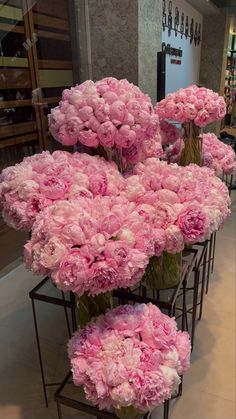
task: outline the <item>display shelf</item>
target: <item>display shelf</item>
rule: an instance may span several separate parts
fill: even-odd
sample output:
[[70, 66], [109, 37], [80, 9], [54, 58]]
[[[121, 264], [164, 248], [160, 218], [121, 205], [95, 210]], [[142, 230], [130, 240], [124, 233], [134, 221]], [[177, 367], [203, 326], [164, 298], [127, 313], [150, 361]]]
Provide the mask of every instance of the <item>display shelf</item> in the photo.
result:
[[6, 5], [4, 5], [0, 7], [0, 16], [1, 18], [5, 18], [17, 21], [22, 21], [23, 19], [23, 14], [22, 9], [19, 8]]
[[41, 59], [43, 60], [38, 60], [39, 68], [42, 69], [72, 69], [72, 63], [71, 61], [55, 60], [51, 60]]
[[14, 57], [16, 56], [11, 57], [3, 56], [5, 57], [0, 57], [0, 67], [27, 67], [29, 66], [27, 58], [19, 57]]
[[9, 137], [14, 136], [20, 134], [27, 133], [31, 132], [36, 131], [37, 127], [36, 128], [36, 124], [37, 123], [29, 121], [31, 122], [26, 122], [14, 124], [0, 126], [0, 139]]
[[70, 41], [70, 38], [68, 34], [59, 33], [43, 30], [37, 30], [36, 33], [38, 37], [47, 38], [56, 39], [54, 40]]
[[33, 19], [35, 24], [37, 25], [44, 26], [62, 31], [62, 30], [67, 31], [69, 30], [68, 21], [66, 20], [41, 14], [36, 12], [33, 12]]
[[5, 149], [5, 148], [21, 144], [28, 143], [38, 140], [38, 137], [37, 132], [33, 132], [35, 133], [27, 134], [26, 134], [22, 136], [14, 137], [10, 139], [4, 139], [0, 141], [0, 149]]
[[32, 100], [30, 99], [25, 99], [21, 100], [16, 100], [4, 101], [0, 101], [0, 109], [3, 108], [11, 108], [20, 107], [31, 106], [32, 104]]
[[0, 85], [0, 89], [18, 89], [31, 88], [31, 82], [30, 73], [29, 69], [13, 68], [15, 69], [4, 69], [1, 69]]
[[45, 14], [51, 16], [61, 18], [61, 16], [66, 16], [67, 14], [67, 0], [60, 0], [62, 1], [54, 0], [49, 0], [51, 1], [45, 0], [41, 0], [36, 3], [36, 4], [33, 9], [33, 10], [38, 12], [39, 13]]
[[18, 26], [14, 24], [10, 24], [1, 22], [1, 31], [10, 32], [20, 33], [24, 33], [24, 27], [22, 26]]
[[39, 75], [40, 85], [42, 88], [57, 87], [61, 87], [63, 86], [68, 87], [72, 85], [73, 83], [73, 74], [71, 70], [50, 70], [42, 69], [44, 70], [39, 70]]

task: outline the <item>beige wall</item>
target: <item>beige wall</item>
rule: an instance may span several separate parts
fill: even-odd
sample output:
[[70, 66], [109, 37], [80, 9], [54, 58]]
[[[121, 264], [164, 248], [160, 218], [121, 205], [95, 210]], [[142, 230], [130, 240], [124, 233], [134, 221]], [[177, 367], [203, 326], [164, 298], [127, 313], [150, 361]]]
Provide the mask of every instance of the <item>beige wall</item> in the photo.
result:
[[161, 48], [161, 1], [153, 0], [75, 0], [78, 11], [79, 43], [80, 42], [81, 82], [89, 78], [97, 80], [107, 76], [113, 76], [119, 78], [126, 78], [137, 85], [151, 96], [154, 102], [156, 98], [156, 61], [157, 53]]
[[156, 89], [157, 67], [157, 52], [161, 50], [162, 38], [162, 2], [154, 0], [139, 0], [139, 21], [138, 58], [139, 67], [138, 72], [139, 85], [142, 90], [150, 95], [154, 104], [156, 100]]

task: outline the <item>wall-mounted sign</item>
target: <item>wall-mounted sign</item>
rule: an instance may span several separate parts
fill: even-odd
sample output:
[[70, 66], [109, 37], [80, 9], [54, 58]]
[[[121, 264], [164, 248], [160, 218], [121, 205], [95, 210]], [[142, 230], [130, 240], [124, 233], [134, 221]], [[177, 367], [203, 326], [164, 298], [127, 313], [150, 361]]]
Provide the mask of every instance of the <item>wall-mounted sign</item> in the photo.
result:
[[162, 44], [162, 51], [166, 53], [168, 55], [174, 56], [177, 57], [181, 57], [183, 56], [183, 52], [181, 48], [178, 49], [171, 46], [171, 44], [166, 44], [164, 41]]
[[181, 36], [181, 40], [184, 35], [187, 41], [188, 37], [191, 45], [194, 41], [195, 46], [200, 44], [201, 40], [201, 25], [194, 21], [194, 19], [184, 14], [184, 12], [181, 13], [181, 20], [180, 17], [180, 11], [178, 7], [175, 7], [175, 13], [172, 12], [173, 4], [171, 0], [168, 1], [168, 7], [165, 0], [162, 0], [162, 22], [163, 32], [165, 32], [165, 28], [169, 29], [168, 30], [168, 35], [171, 36], [172, 29], [175, 33], [176, 38], [179, 32]]

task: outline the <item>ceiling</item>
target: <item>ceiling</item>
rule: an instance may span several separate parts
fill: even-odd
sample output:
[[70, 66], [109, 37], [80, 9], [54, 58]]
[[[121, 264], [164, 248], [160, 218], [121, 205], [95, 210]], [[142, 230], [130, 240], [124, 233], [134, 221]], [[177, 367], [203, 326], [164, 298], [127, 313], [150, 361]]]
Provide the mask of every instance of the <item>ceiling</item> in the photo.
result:
[[186, 1], [190, 4], [197, 10], [204, 15], [212, 15], [217, 14], [221, 11], [220, 10], [224, 9], [225, 12], [230, 15], [235, 15], [236, 13], [236, 0], [188, 0]]
[[220, 13], [218, 8], [212, 1], [202, 0], [187, 0], [187, 2], [191, 5], [199, 12], [204, 15], [212, 15]]

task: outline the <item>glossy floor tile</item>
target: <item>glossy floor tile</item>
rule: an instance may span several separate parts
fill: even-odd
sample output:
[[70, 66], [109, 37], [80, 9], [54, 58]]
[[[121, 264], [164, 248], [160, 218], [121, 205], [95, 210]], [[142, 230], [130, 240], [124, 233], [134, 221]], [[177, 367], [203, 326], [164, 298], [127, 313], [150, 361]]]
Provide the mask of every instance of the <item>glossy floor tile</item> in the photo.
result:
[[[205, 299], [203, 317], [196, 330], [195, 346], [192, 356], [192, 366], [184, 381], [183, 396], [178, 400], [171, 402], [170, 419], [235, 419], [235, 270], [236, 196], [234, 192], [231, 216], [217, 236], [216, 261], [214, 273], [211, 278], [209, 292]], [[57, 413], [53, 399], [53, 387], [49, 392], [49, 409], [44, 407], [31, 308], [31, 304], [28, 293], [41, 279], [25, 271], [22, 265], [0, 279], [0, 374], [1, 378], [0, 391], [0, 419], [57, 419]], [[38, 322], [46, 370], [47, 380], [56, 382], [61, 380], [69, 369], [66, 353], [67, 331], [63, 309], [41, 302], [37, 303]], [[90, 417], [67, 408], [63, 408], [63, 419], [77, 418], [86, 419]], [[152, 419], [162, 419], [162, 409], [157, 409], [152, 415]], [[52, 292], [58, 292], [52, 287]]]

